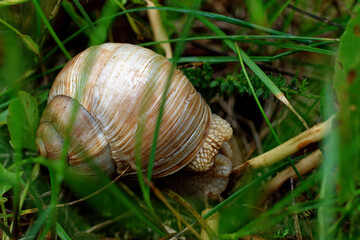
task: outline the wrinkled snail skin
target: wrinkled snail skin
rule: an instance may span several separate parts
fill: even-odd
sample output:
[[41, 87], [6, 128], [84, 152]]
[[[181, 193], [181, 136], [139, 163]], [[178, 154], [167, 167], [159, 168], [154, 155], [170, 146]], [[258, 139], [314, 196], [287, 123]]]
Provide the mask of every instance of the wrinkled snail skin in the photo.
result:
[[[61, 156], [65, 139], [69, 139], [69, 147], [67, 151], [67, 156], [70, 167], [80, 171], [86, 175], [95, 175], [94, 166], [98, 167], [111, 176], [122, 171], [128, 167], [133, 168], [135, 161], [135, 146], [137, 133], [141, 132], [141, 156], [143, 169], [147, 169], [155, 128], [163, 94], [169, 75], [172, 74], [168, 90], [157, 144], [156, 155], [153, 167], [153, 177], [163, 177], [178, 171], [185, 166], [196, 171], [205, 171], [211, 168], [224, 142], [229, 141], [232, 136], [232, 129], [226, 121], [211, 112], [209, 107], [187, 79], [178, 69], [172, 71], [170, 62], [164, 57], [148, 49], [133, 45], [116, 43], [108, 43], [89, 48], [69, 61], [56, 78], [50, 91], [48, 103], [41, 118], [36, 141], [40, 155], [48, 158], [55, 159]], [[134, 169], [126, 174], [134, 174]], [[89, 165], [87, 158], [92, 160]]]

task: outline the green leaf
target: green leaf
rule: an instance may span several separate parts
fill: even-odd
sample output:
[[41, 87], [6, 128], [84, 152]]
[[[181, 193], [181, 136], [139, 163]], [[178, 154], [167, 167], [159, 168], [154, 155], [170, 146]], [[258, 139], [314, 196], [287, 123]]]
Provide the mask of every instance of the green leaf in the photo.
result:
[[9, 171], [0, 164], [0, 197], [6, 192], [10, 190], [12, 186], [12, 182], [15, 182], [16, 178], [16, 174]]
[[340, 105], [339, 118], [338, 124], [340, 137], [339, 146], [339, 177], [340, 188], [339, 200], [342, 202], [350, 198], [354, 197], [356, 188], [360, 182], [360, 177], [358, 173], [360, 169], [360, 153], [359, 149], [360, 143], [360, 97], [359, 93], [360, 85], [360, 4], [358, 4], [350, 21], [349, 21], [345, 31], [340, 40], [339, 53], [335, 64], [334, 85]]
[[39, 112], [37, 104], [36, 98], [27, 93], [23, 91], [18, 92], [18, 97], [9, 107], [8, 112], [8, 119], [7, 117], [8, 126], [11, 138], [11, 143], [14, 148], [27, 148], [36, 151], [36, 146], [35, 141], [36, 137], [36, 133], [39, 123]]

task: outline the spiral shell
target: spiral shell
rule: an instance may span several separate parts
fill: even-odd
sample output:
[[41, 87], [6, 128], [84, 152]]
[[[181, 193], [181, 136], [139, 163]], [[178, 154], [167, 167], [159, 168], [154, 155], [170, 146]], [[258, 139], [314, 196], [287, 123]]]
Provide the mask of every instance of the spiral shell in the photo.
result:
[[[70, 167], [80, 169], [86, 174], [91, 175], [95, 174], [93, 165], [87, 163], [86, 159], [92, 159], [94, 164], [110, 175], [121, 172], [129, 166], [133, 167], [135, 159], [135, 143], [141, 143], [140, 153], [143, 169], [147, 168], [159, 111], [164, 92], [168, 86], [164, 110], [162, 115], [153, 168], [153, 177], [162, 177], [177, 171], [190, 162], [199, 151], [205, 140], [211, 121], [211, 112], [208, 106], [183, 74], [178, 69], [173, 69], [171, 63], [164, 57], [148, 49], [128, 44], [108, 43], [102, 45], [89, 48], [75, 57], [64, 67], [55, 80], [50, 92], [47, 106], [40, 121], [40, 125], [37, 135], [37, 144], [40, 154], [49, 158], [59, 158], [66, 143], [65, 139], [69, 139], [69, 146], [67, 150], [67, 156]], [[141, 137], [141, 141], [137, 141], [137, 136]]]

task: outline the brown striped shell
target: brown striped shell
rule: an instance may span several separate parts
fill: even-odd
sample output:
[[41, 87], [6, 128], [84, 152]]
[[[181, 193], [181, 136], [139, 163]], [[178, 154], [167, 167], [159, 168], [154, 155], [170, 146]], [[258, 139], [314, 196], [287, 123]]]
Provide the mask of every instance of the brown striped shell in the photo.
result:
[[[50, 92], [47, 106], [42, 116], [37, 134], [37, 145], [41, 155], [50, 158], [56, 158], [60, 156], [65, 143], [64, 139], [69, 139], [69, 146], [67, 150], [67, 157], [70, 166], [82, 170], [85, 174], [94, 175], [94, 165], [99, 167], [109, 175], [122, 172], [127, 166], [133, 167], [135, 160], [135, 142], [141, 142], [141, 157], [143, 169], [147, 169], [158, 114], [167, 80], [171, 77], [168, 90], [158, 138], [153, 173], [153, 177], [160, 177], [168, 175], [179, 170], [193, 159], [203, 144], [207, 133], [207, 129], [211, 123], [211, 112], [208, 106], [183, 74], [177, 68], [172, 72], [170, 62], [164, 57], [148, 49], [128, 44], [109, 43], [89, 48], [75, 57], [64, 67], [55, 80]], [[137, 136], [141, 137], [141, 141], [136, 141]], [[93, 160], [88, 163], [87, 159]]]

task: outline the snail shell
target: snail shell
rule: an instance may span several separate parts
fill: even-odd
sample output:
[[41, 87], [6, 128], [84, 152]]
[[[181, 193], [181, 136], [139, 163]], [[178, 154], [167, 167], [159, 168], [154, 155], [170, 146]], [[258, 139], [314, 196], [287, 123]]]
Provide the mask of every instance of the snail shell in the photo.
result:
[[[69, 165], [87, 175], [95, 175], [94, 166], [98, 167], [110, 175], [121, 172], [129, 166], [134, 167], [136, 137], [141, 135], [141, 150], [140, 154], [143, 169], [147, 169], [154, 132], [159, 110], [166, 85], [170, 76], [165, 106], [162, 117], [153, 168], [153, 177], [162, 177], [177, 171], [194, 159], [199, 158], [208, 152], [215, 156], [223, 141], [228, 140], [232, 133], [231, 128], [227, 130], [227, 137], [220, 137], [220, 142], [214, 144], [212, 140], [206, 141], [208, 137], [215, 138], [217, 130], [212, 128], [212, 117], [211, 110], [184, 75], [178, 69], [172, 70], [171, 63], [164, 57], [148, 49], [128, 44], [108, 43], [102, 45], [89, 48], [69, 61], [56, 78], [50, 91], [48, 103], [41, 118], [36, 141], [40, 155], [49, 158], [55, 159], [60, 157], [68, 139], [67, 157]], [[128, 173], [134, 172], [133, 167]], [[218, 117], [218, 121], [225, 121]]]

